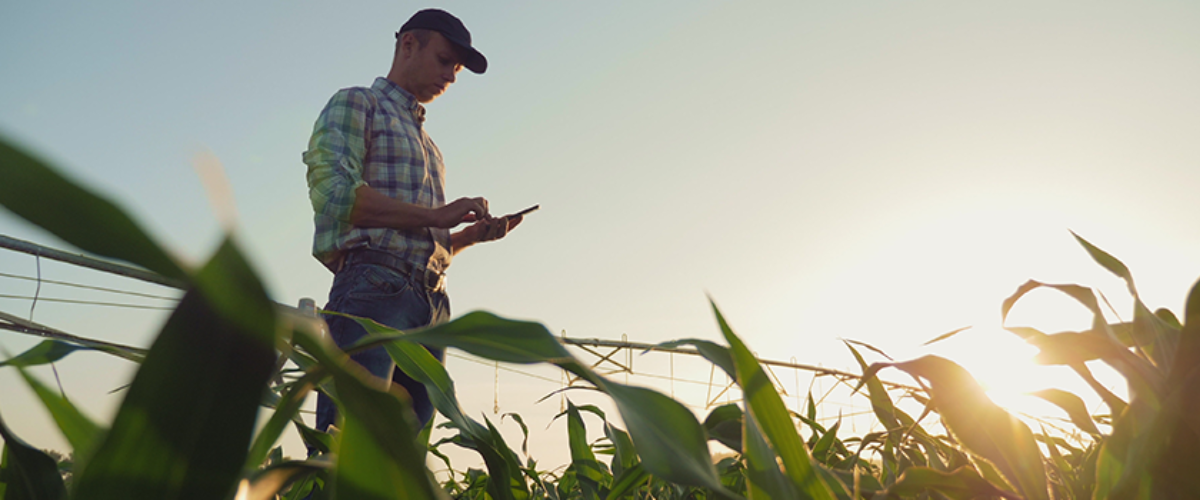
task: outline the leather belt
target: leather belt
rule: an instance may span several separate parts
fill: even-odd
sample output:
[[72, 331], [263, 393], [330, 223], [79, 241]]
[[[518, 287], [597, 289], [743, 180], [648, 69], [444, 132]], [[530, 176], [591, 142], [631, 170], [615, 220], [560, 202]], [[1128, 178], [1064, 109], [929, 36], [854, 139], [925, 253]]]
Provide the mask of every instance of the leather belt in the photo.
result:
[[415, 266], [410, 262], [401, 259], [389, 253], [377, 250], [366, 249], [350, 250], [344, 255], [338, 270], [339, 272], [354, 264], [373, 264], [389, 268], [405, 276], [422, 285], [429, 290], [437, 292], [443, 290], [445, 285], [445, 274], [435, 272]]

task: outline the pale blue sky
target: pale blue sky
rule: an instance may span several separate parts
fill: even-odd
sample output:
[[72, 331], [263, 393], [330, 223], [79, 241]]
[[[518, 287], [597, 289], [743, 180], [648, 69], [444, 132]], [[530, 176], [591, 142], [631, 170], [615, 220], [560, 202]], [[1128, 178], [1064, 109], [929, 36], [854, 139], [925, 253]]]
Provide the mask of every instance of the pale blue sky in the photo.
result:
[[[704, 294], [711, 294], [747, 342], [764, 357], [848, 368], [854, 363], [837, 338], [866, 340], [901, 358], [942, 351], [995, 378], [997, 352], [1015, 352], [1012, 338], [982, 329], [996, 322], [1001, 300], [1028, 278], [1099, 285], [1120, 308], [1122, 286], [1091, 263], [1066, 232], [1071, 228], [1129, 263], [1150, 306], [1180, 309], [1186, 291], [1200, 273], [1198, 136], [1200, 123], [1200, 6], [1187, 2], [678, 2], [437, 2], [463, 19], [491, 63], [487, 75], [466, 74], [429, 108], [427, 127], [447, 158], [449, 197], [486, 195], [498, 213], [542, 205], [509, 239], [468, 250], [451, 267], [450, 292], [456, 315], [478, 308], [539, 321], [574, 336], [653, 342], [684, 337], [718, 338]], [[278, 301], [324, 300], [331, 277], [310, 255], [311, 219], [300, 156], [321, 106], [337, 88], [368, 84], [389, 66], [394, 32], [421, 4], [399, 2], [22, 3], [8, 6], [0, 26], [0, 132], [37, 150], [67, 172], [118, 200], [181, 255], [200, 261], [222, 234], [190, 162], [198, 152], [211, 151], [222, 161], [236, 195], [239, 238]], [[147, 346], [161, 318], [154, 313], [40, 303], [33, 319], [81, 335]], [[58, 365], [68, 393], [105, 421], [120, 397], [104, 393], [124, 383], [129, 365], [82, 353]], [[10, 371], [0, 371], [0, 412], [26, 438], [45, 447], [64, 447]], [[513, 377], [502, 386], [503, 411], [522, 411], [538, 433], [557, 409], [531, 404], [551, 389]], [[449, 365], [472, 412], [492, 412], [493, 372], [452, 358]], [[1050, 329], [1083, 327], [1078, 309], [1049, 296], [1017, 313]], [[44, 277], [131, 288], [136, 285], [45, 263]], [[55, 246], [60, 243], [2, 213], [0, 233]], [[0, 273], [34, 275], [33, 258], [0, 251]], [[968, 324], [982, 328], [935, 349], [919, 347], [927, 339]], [[0, 294], [33, 294], [32, 284], [0, 277]], [[0, 346], [19, 352], [33, 340], [0, 331]], [[114, 300], [47, 285], [42, 295]], [[29, 301], [1, 299], [0, 311], [28, 315]]]

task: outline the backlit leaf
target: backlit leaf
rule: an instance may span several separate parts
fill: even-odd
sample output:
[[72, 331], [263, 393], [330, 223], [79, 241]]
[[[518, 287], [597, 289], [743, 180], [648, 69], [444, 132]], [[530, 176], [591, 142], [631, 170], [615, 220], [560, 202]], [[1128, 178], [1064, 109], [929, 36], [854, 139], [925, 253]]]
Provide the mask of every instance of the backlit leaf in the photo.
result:
[[757, 360], [737, 335], [731, 329], [713, 302], [712, 307], [723, 335], [730, 346], [729, 350], [737, 372], [737, 381], [743, 392], [747, 414], [746, 422], [755, 421], [761, 428], [762, 436], [778, 454], [785, 471], [802, 498], [831, 499], [835, 498], [829, 486], [816, 472], [808, 449], [801, 440], [789, 413], [780, 396]]

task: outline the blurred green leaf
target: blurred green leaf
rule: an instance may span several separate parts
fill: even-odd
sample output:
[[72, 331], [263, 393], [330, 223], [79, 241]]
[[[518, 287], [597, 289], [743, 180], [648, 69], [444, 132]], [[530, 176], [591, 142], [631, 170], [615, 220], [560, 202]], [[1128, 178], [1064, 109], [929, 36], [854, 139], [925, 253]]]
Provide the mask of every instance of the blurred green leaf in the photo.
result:
[[78, 350], [88, 350], [88, 347], [52, 340], [45, 340], [15, 357], [0, 362], [0, 366], [26, 367], [42, 365], [55, 362]]
[[279, 494], [294, 484], [316, 473], [328, 470], [333, 464], [327, 459], [315, 458], [303, 461], [289, 461], [273, 465], [255, 473], [251, 478], [242, 481], [239, 487], [239, 493], [235, 500], [275, 500]]
[[738, 453], [742, 453], [742, 426], [743, 411], [735, 404], [731, 403], [714, 408], [706, 418], [703, 424], [710, 438], [715, 440]]
[[332, 448], [332, 436], [328, 433], [317, 431], [305, 425], [301, 421], [295, 420], [291, 422], [296, 429], [305, 445], [319, 453], [325, 454], [331, 452]]
[[0, 185], [0, 204], [12, 212], [82, 250], [98, 255], [121, 260], [141, 266], [169, 278], [187, 282], [189, 277], [176, 261], [144, 232], [132, 219], [113, 203], [82, 188], [53, 170], [47, 163], [18, 148], [6, 139], [0, 137], [0, 178], [5, 179]]
[[827, 484], [815, 471], [809, 451], [801, 440], [789, 413], [772, 384], [754, 356], [727, 323], [715, 304], [709, 300], [723, 335], [730, 346], [729, 350], [737, 372], [737, 381], [743, 392], [747, 414], [744, 420], [756, 422], [761, 428], [762, 435], [778, 454], [785, 471], [800, 495], [807, 498], [832, 500], [834, 496]]
[[660, 343], [655, 347], [666, 348], [674, 348], [685, 345], [689, 345], [693, 347], [705, 358], [724, 371], [732, 378], [736, 379], [736, 370], [732, 359], [727, 348], [706, 340], [696, 339], [681, 339], [679, 340]]
[[54, 460], [41, 451], [29, 445], [12, 433], [0, 417], [0, 437], [4, 439], [3, 461], [0, 471], [0, 481], [5, 500], [66, 500], [67, 492]]
[[[209, 280], [212, 273], [238, 273], [221, 281], [242, 283], [253, 288], [235, 293], [248, 302], [234, 311], [223, 310], [196, 289], [188, 291], [163, 328], [134, 379], [111, 428], [84, 470], [76, 476], [75, 487], [80, 497], [97, 500], [139, 498], [215, 498], [229, 495], [235, 487], [248, 450], [259, 404], [274, 365], [274, 307], [239, 252], [227, 241], [198, 275], [198, 280]], [[252, 331], [243, 325], [259, 325]]]

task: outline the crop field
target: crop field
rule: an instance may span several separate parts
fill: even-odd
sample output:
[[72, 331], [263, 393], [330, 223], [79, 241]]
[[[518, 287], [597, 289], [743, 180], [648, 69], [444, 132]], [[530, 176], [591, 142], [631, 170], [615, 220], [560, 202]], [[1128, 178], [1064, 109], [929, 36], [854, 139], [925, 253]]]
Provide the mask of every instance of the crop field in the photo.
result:
[[[702, 419], [668, 394], [605, 377], [573, 355], [544, 325], [475, 311], [433, 328], [405, 333], [358, 319], [371, 334], [347, 352], [382, 346], [402, 369], [425, 384], [450, 436], [431, 443], [431, 429], [416, 426], [402, 390], [381, 386], [322, 336], [318, 313], [280, 309], [269, 297], [232, 237], [203, 265], [192, 269], [176, 261], [131, 218], [103, 197], [65, 179], [47, 164], [5, 141], [0, 146], [0, 205], [88, 253], [136, 265], [187, 284], [187, 291], [147, 353], [77, 339], [52, 338], [1, 363], [0, 369], [18, 371], [45, 406], [72, 447], [68, 457], [54, 457], [26, 443], [0, 421], [4, 447], [0, 471], [0, 499], [127, 499], [131, 498], [336, 499], [915, 499], [919, 498], [1152, 499], [1200, 497], [1200, 340], [1200, 288], [1193, 287], [1182, 315], [1163, 309], [1152, 311], [1141, 302], [1131, 273], [1120, 260], [1076, 236], [1096, 264], [1125, 281], [1135, 306], [1130, 322], [1108, 323], [1095, 292], [1085, 286], [1026, 282], [1000, 306], [1005, 314], [1028, 293], [1041, 288], [1061, 292], [1091, 312], [1095, 320], [1087, 331], [1049, 333], [1025, 326], [1008, 329], [1039, 349], [1038, 362], [1070, 367], [1105, 402], [1101, 414], [1089, 413], [1080, 394], [1050, 389], [1037, 395], [1064, 411], [1074, 428], [1066, 434], [1031, 425], [995, 404], [962, 366], [939, 356], [868, 364], [869, 345], [846, 342], [847, 353], [859, 363], [854, 391], [868, 402], [877, 431], [854, 435], [837, 422], [817, 421], [817, 406], [810, 397], [801, 411], [790, 411], [770, 375], [714, 304], [711, 310], [724, 342], [682, 338], [658, 346], [691, 348], [737, 385], [738, 400], [712, 408]], [[564, 404], [570, 466], [548, 471], [526, 453], [528, 440], [540, 438], [518, 415], [509, 415], [524, 431], [523, 442], [505, 441], [493, 420], [468, 416], [460, 404], [452, 377], [421, 344], [452, 348], [501, 364], [552, 365], [610, 398], [621, 422], [594, 405]], [[98, 351], [136, 361], [140, 366], [113, 421], [101, 423], [86, 417], [70, 400], [27, 372], [29, 367], [59, 361], [80, 350]], [[302, 404], [316, 390], [334, 397], [344, 418], [328, 435], [309, 428], [298, 416]], [[1128, 397], [1118, 396], [1098, 382], [1086, 362], [1097, 360], [1109, 365], [1129, 383]], [[285, 458], [277, 443], [290, 426], [317, 452], [307, 459]], [[485, 466], [464, 470], [446, 458], [449, 447], [471, 450]], [[910, 376], [912, 387], [884, 386], [880, 374]], [[917, 411], [901, 410], [900, 397], [917, 401]], [[435, 475], [429, 464], [442, 462], [449, 474]], [[711, 440], [732, 451], [713, 456]], [[263, 427], [255, 428], [260, 411], [271, 415]]]

